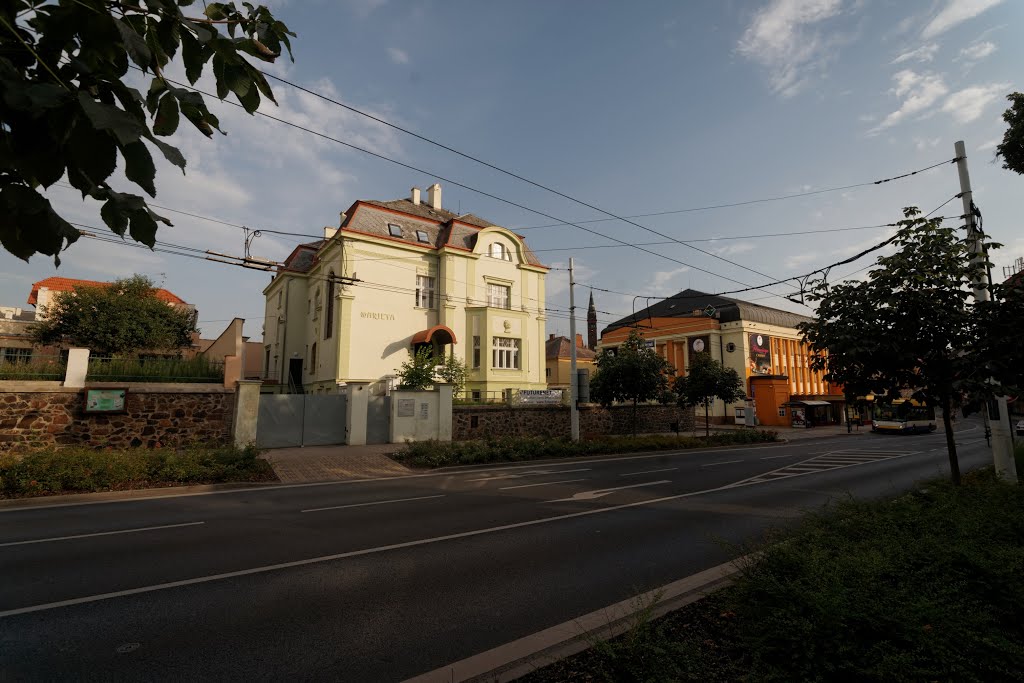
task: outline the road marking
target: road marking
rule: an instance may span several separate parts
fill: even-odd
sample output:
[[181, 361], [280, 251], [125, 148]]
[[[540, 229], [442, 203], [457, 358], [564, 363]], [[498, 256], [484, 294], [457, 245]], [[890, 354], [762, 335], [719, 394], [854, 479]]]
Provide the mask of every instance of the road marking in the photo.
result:
[[494, 481], [505, 479], [509, 479], [520, 478], [528, 476], [540, 476], [552, 474], [558, 474], [587, 471], [590, 471], [591, 468], [578, 468], [580, 469], [541, 470], [533, 471], [516, 474], [499, 475], [466, 480], [467, 482]]
[[625, 486], [602, 489], [577, 493], [571, 497], [548, 502], [560, 502], [586, 500], [592, 500], [609, 495], [617, 491], [640, 487], [650, 486], [672, 482], [669, 480], [661, 480], [659, 481], [647, 482]]
[[744, 460], [732, 460], [730, 461], [725, 461], [705, 464], [700, 467], [708, 467], [728, 464], [732, 464], [744, 462]]
[[760, 460], [767, 460], [781, 458], [801, 457], [804, 454], [785, 454], [781, 455], [768, 456], [760, 458]]
[[509, 490], [552, 485], [576, 482], [588, 480], [585, 478], [579, 478], [581, 479], [564, 480], [552, 482], [544, 482], [511, 486], [502, 487], [497, 490]]
[[322, 511], [344, 509], [395, 503], [407, 502], [445, 497], [445, 494], [422, 496], [416, 497], [375, 501], [360, 503], [300, 510], [303, 513], [315, 512]]
[[122, 534], [165, 529], [201, 525], [206, 523], [204, 521], [166, 525], [145, 527], [111, 531], [37, 539], [3, 543], [0, 543], [0, 547], [6, 547], [59, 541]]
[[672, 468], [668, 468], [651, 470], [621, 474], [620, 477], [636, 476], [644, 474], [657, 473], [671, 471], [675, 471], [679, 468], [674, 467]]
[[845, 450], [841, 451], [831, 451], [823, 455], [817, 456], [758, 475], [748, 478], [726, 486], [735, 487], [763, 483], [793, 477], [801, 476], [866, 464], [870, 464], [920, 453], [922, 451], [905, 451], [873, 452], [862, 450]]

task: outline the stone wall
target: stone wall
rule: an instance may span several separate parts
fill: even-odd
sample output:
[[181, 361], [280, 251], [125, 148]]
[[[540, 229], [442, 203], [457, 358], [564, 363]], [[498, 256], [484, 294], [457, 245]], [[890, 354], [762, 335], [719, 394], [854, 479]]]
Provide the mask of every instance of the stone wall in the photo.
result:
[[0, 451], [26, 451], [61, 446], [112, 447], [117, 448], [198, 443], [217, 445], [231, 443], [234, 392], [219, 385], [201, 385], [117, 384], [117, 388], [128, 386], [125, 414], [85, 414], [83, 410], [85, 401], [84, 390], [62, 387], [59, 382], [24, 382], [0, 381]]
[[[532, 406], [482, 405], [482, 406], [453, 406], [453, 440], [467, 440], [487, 437], [518, 436], [567, 437], [571, 434], [569, 408], [565, 406]], [[632, 406], [614, 406], [607, 408], [589, 405], [579, 408], [581, 438], [590, 438], [608, 435], [632, 433]], [[674, 406], [642, 405], [637, 408], [638, 433], [670, 433], [672, 423], [678, 422], [680, 431], [685, 432], [693, 429], [694, 410]]]

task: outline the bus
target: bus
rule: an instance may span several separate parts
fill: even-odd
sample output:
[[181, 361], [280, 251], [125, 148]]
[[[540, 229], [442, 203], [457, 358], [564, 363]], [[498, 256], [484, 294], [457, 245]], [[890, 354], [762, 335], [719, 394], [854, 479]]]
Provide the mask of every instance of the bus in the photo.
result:
[[874, 405], [873, 410], [872, 431], [882, 433], [914, 433], [935, 431], [937, 427], [934, 407], [930, 407], [908, 399], [899, 399], [889, 403], [882, 403]]

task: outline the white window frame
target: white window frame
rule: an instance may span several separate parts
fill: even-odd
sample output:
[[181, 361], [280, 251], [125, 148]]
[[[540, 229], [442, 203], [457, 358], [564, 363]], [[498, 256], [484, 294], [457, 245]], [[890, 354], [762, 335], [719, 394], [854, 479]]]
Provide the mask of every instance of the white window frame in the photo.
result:
[[492, 369], [501, 370], [520, 370], [520, 358], [521, 340], [517, 338], [494, 336], [492, 339]]
[[489, 256], [501, 260], [512, 262], [512, 251], [502, 242], [495, 241], [490, 244], [489, 251]]
[[492, 307], [499, 308], [507, 310], [511, 310], [511, 286], [509, 285], [487, 282], [487, 306]]
[[416, 297], [415, 299], [417, 308], [434, 309], [436, 287], [436, 278], [433, 276], [417, 274], [416, 279]]

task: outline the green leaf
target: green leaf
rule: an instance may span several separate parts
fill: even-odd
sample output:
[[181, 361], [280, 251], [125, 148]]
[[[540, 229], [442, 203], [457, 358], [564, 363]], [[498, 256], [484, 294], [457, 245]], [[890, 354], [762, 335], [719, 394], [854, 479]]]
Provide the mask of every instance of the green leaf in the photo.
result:
[[258, 90], [250, 87], [243, 96], [236, 91], [236, 95], [243, 106], [247, 113], [252, 114], [257, 110], [260, 104], [260, 96]]
[[154, 138], [149, 138], [152, 143], [158, 147], [169, 162], [182, 169], [183, 175], [186, 164], [186, 160], [180, 151], [175, 147]]
[[68, 142], [69, 170], [73, 167], [90, 181], [92, 185], [100, 185], [115, 171], [117, 159], [117, 150], [115, 142], [109, 133], [94, 130], [85, 119], [80, 117], [72, 129]]
[[153, 78], [151, 82], [149, 90], [146, 97], [146, 106], [151, 116], [156, 112], [160, 97], [167, 89], [167, 84], [162, 78]]
[[228, 17], [224, 3], [210, 3], [206, 8], [204, 13], [208, 19], [215, 21], [223, 20]]
[[78, 97], [81, 108], [92, 124], [98, 130], [110, 130], [122, 146], [135, 142], [142, 136], [146, 129], [145, 124], [124, 111], [110, 104], [98, 102], [84, 92], [80, 91]]
[[151, 196], [155, 197], [156, 191], [154, 183], [155, 175], [155, 166], [149, 151], [142, 140], [120, 147], [126, 162], [125, 173], [127, 178], [141, 187]]
[[106, 201], [101, 209], [101, 217], [105, 224], [115, 233], [120, 236], [123, 236], [128, 227], [128, 217], [118, 205], [118, 203], [112, 198]]
[[55, 256], [55, 262], [59, 264], [58, 255], [66, 242], [73, 243], [81, 233], [53, 211], [49, 201], [34, 190], [22, 184], [10, 184], [0, 189], [0, 244], [13, 255], [27, 261], [35, 252]]
[[254, 67], [248, 65], [249, 75], [250, 75], [260, 92], [271, 101], [277, 104], [271, 88], [268, 82], [262, 73]]
[[146, 70], [150, 67], [153, 57], [152, 53], [147, 45], [146, 40], [127, 23], [115, 17], [114, 21], [119, 31], [126, 51], [133, 62], [144, 70]]
[[213, 59], [213, 68], [216, 84], [217, 97], [222, 100], [226, 98], [230, 91], [225, 71], [226, 66], [225, 59], [221, 53], [215, 53]]
[[195, 84], [202, 74], [203, 68], [208, 57], [208, 53], [204, 55], [204, 46], [190, 33], [187, 31], [180, 33], [182, 52], [182, 61], [184, 65], [187, 78], [191, 84]]
[[160, 100], [159, 107], [153, 126], [152, 130], [155, 135], [166, 136], [173, 134], [176, 130], [179, 124], [179, 109], [177, 100], [172, 93], [168, 93]]
[[130, 212], [130, 226], [129, 231], [132, 238], [152, 248], [155, 244], [156, 234], [158, 227], [152, 213], [148, 209], [141, 209]]

